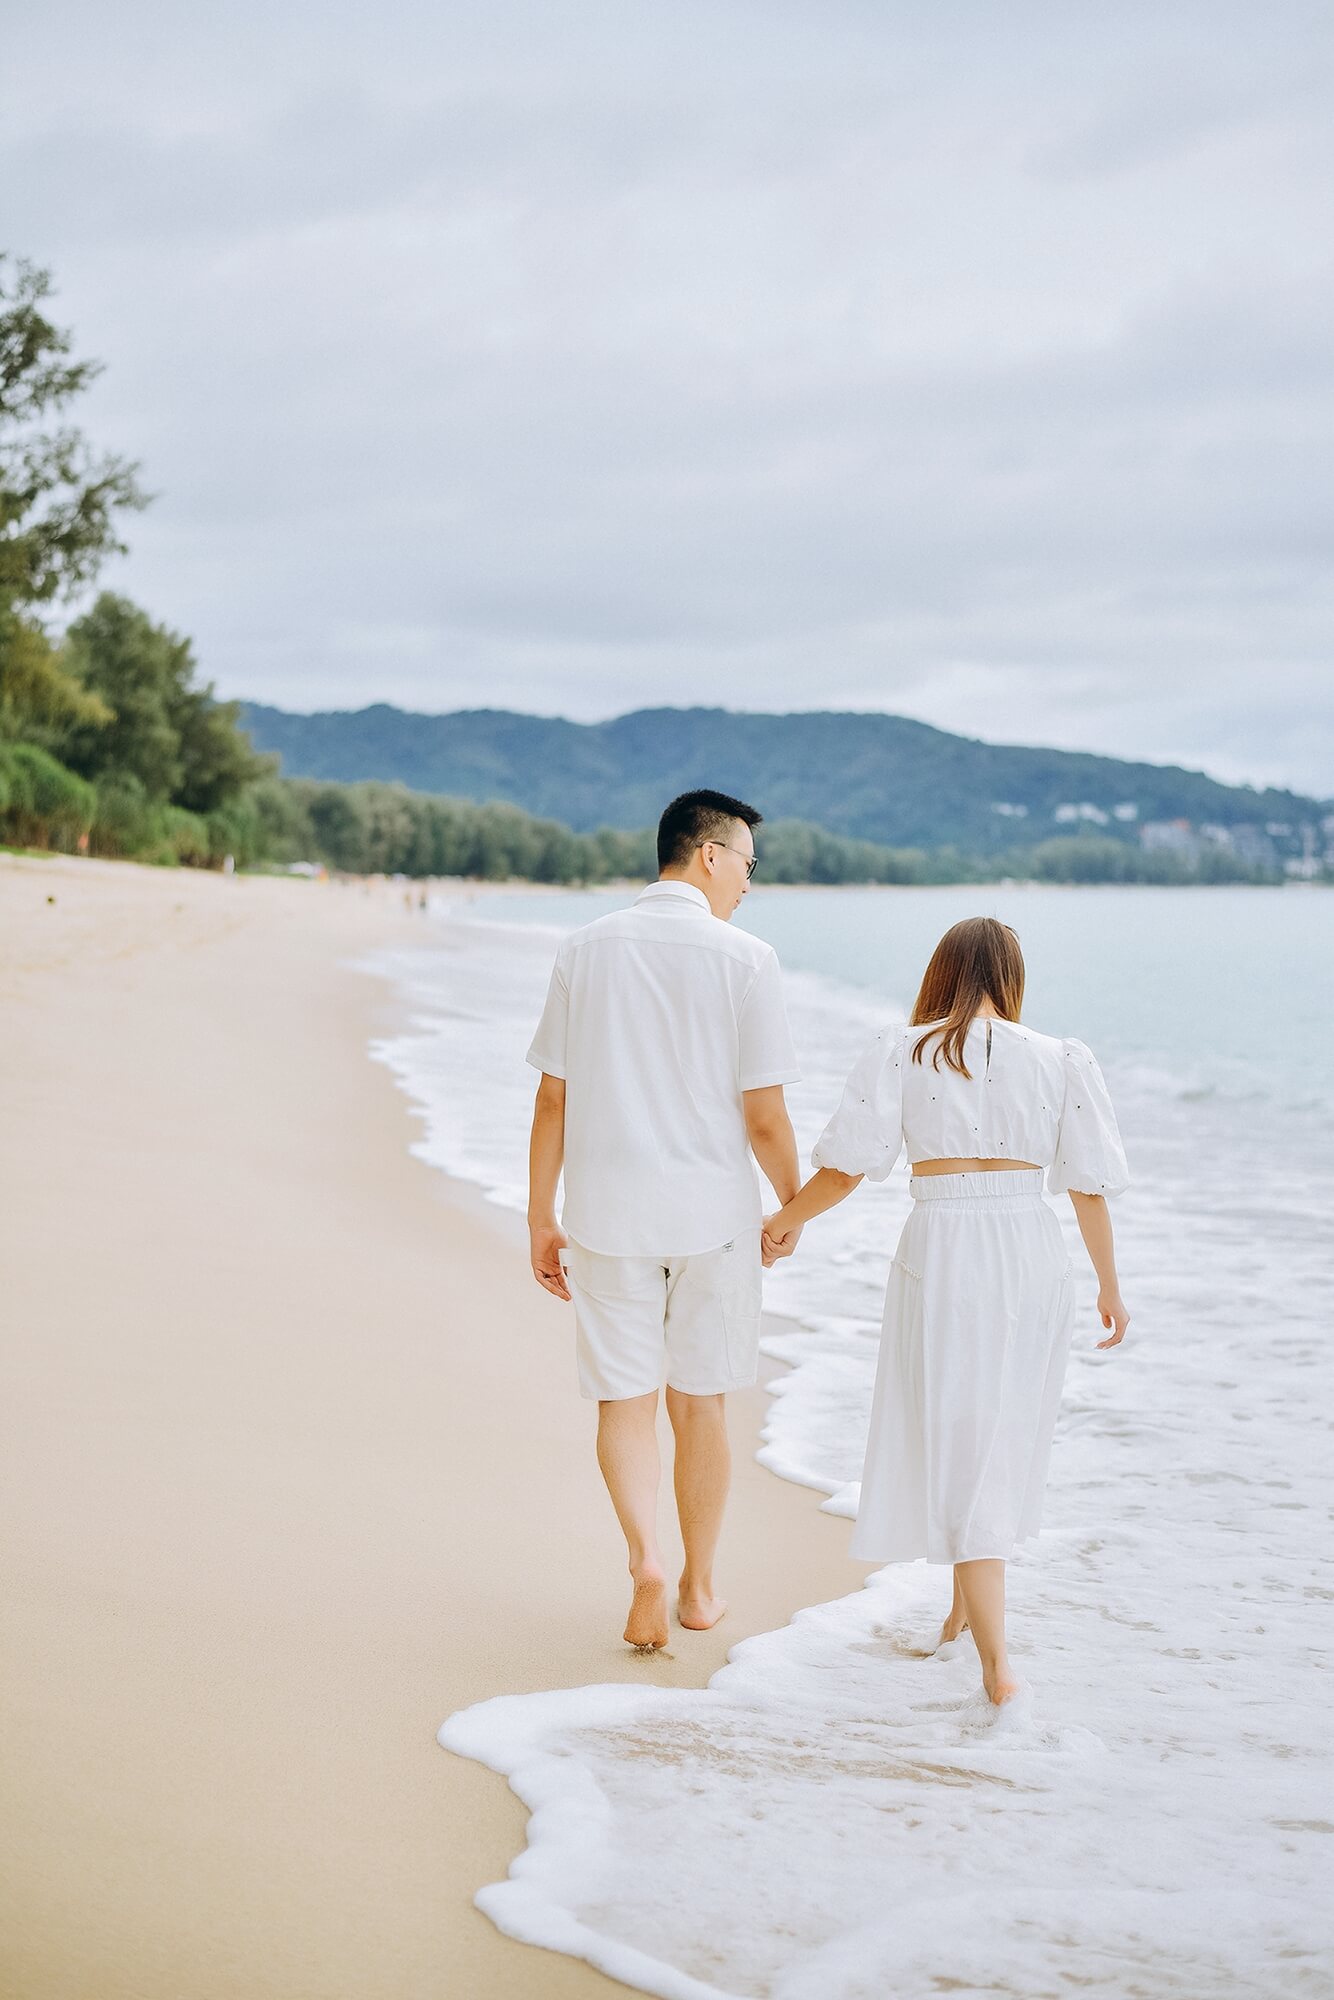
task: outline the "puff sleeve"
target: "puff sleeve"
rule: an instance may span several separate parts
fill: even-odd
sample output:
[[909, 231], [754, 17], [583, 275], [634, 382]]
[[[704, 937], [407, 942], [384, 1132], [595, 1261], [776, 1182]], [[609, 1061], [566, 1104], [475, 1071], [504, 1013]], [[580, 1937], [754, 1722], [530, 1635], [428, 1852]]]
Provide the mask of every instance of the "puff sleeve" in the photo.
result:
[[904, 1051], [904, 1030], [894, 1027], [880, 1032], [862, 1053], [848, 1077], [840, 1104], [813, 1149], [812, 1165], [881, 1181], [889, 1175], [902, 1149], [902, 1067]]
[[1129, 1172], [1115, 1113], [1098, 1063], [1084, 1043], [1068, 1038], [1064, 1043], [1064, 1094], [1054, 1157], [1047, 1180], [1051, 1193], [1075, 1192], [1111, 1196], [1121, 1193], [1129, 1183]]

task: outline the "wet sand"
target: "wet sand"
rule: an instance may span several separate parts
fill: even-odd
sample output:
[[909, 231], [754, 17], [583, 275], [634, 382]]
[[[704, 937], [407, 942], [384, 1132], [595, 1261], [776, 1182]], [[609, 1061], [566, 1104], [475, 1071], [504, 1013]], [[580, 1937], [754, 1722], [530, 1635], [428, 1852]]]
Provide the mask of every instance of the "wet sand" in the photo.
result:
[[0, 1670], [9, 1725], [0, 1994], [26, 2000], [426, 2000], [426, 1996], [570, 1996], [622, 1990], [585, 1965], [504, 1940], [470, 1904], [523, 1845], [524, 1811], [497, 1777], [436, 1747], [435, 1729], [451, 1710], [493, 1694], [619, 1679], [702, 1686], [737, 1640], [856, 1585], [843, 1524], [754, 1464], [763, 1393], [732, 1399], [737, 1476], [721, 1571], [732, 1612], [714, 1634], [673, 1633], [669, 1656], [643, 1661], [619, 1642], [628, 1592], [618, 1534], [592, 1458], [593, 1411], [576, 1396], [566, 1310], [533, 1284], [520, 1223], [411, 1157], [410, 1110], [366, 1045], [397, 1022], [392, 993], [355, 963], [378, 946], [426, 939], [429, 924], [393, 890], [0, 856], [0, 1233], [5, 1603]]

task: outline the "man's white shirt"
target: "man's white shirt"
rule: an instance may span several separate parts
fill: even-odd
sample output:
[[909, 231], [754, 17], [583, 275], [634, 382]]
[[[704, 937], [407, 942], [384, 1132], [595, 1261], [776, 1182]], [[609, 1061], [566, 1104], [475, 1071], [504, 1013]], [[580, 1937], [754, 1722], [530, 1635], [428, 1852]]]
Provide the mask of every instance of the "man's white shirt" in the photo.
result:
[[607, 1255], [682, 1257], [717, 1248], [763, 1220], [759, 1184], [747, 1139], [742, 1092], [800, 1078], [785, 1013], [777, 958], [771, 946], [715, 917], [702, 891], [680, 881], [649, 884], [629, 909], [608, 914], [569, 936], [558, 952], [542, 1017], [527, 1062], [566, 1083], [563, 1227], [584, 1248]]

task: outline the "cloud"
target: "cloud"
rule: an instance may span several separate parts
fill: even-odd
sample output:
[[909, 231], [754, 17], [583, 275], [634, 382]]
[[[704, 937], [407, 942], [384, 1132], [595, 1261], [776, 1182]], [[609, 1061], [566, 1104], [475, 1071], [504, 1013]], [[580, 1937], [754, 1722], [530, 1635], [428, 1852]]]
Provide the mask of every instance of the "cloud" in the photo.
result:
[[955, 727], [980, 708], [994, 734], [1017, 712], [1026, 738], [1225, 765], [1331, 792], [1330, 752], [1331, 274], [1319, 193], [1331, 166], [1328, 63], [1313, 13], [1294, 4], [1277, 32], [1236, 7], [1118, 5], [1090, 14], [945, 4], [927, 20], [869, 5], [785, 6], [443, 10], [239, 12], [153, 34], [156, 17], [131, 1], [115, 30], [91, 11], [73, 38], [36, 19], [10, 60], [1, 155], [16, 247], [54, 264], [79, 345], [110, 363], [87, 408], [98, 438], [142, 457], [159, 503], [132, 527], [133, 555], [106, 578], [191, 633], [224, 689], [305, 708], [383, 698], [438, 709], [480, 700], [588, 716], [681, 698], [755, 707], [894, 706]]

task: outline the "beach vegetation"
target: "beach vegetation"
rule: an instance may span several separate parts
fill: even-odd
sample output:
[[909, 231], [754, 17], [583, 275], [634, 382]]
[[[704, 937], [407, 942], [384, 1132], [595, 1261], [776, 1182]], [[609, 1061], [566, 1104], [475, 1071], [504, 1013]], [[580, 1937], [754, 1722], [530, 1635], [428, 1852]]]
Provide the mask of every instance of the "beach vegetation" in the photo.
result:
[[229, 854], [242, 867], [264, 859], [269, 849], [264, 816], [252, 791], [275, 761], [257, 756], [239, 725], [237, 705], [216, 700], [211, 685], [199, 682], [190, 641], [160, 625], [126, 599], [105, 593], [68, 630], [58, 648], [37, 628], [11, 616], [0, 652], [0, 745], [7, 749], [9, 777], [0, 800], [0, 834], [32, 845], [175, 865], [216, 866]]
[[93, 788], [97, 807], [89, 833], [89, 851], [101, 857], [138, 859], [163, 864], [206, 865], [212, 856], [209, 830], [203, 818], [149, 795], [143, 783], [133, 772], [111, 771]]
[[0, 838], [20, 845], [192, 865], [261, 859], [267, 850], [263, 817], [249, 793], [275, 760], [258, 756], [240, 725], [238, 705], [217, 701], [212, 686], [199, 679], [189, 640], [161, 626], [123, 597], [104, 593], [58, 638], [46, 629], [47, 607], [83, 594], [108, 556], [124, 550], [118, 520], [148, 503], [135, 464], [93, 448], [69, 420], [70, 407], [98, 376], [100, 363], [72, 358], [73, 337], [49, 316], [52, 276], [27, 260], [0, 255]]
[[97, 699], [107, 718], [89, 722], [72, 721], [59, 735], [59, 755], [76, 771], [95, 782], [110, 774], [131, 774], [141, 782], [148, 798], [203, 815], [231, 803], [267, 768], [238, 726], [239, 706], [217, 701], [211, 685], [199, 683], [190, 640], [158, 624], [126, 598], [103, 592], [85, 615], [70, 626], [63, 649], [67, 666], [82, 688]]
[[0, 253], [0, 610], [11, 611], [67, 598], [91, 582], [107, 555], [124, 550], [117, 517], [148, 504], [135, 464], [117, 455], [96, 452], [66, 419], [67, 409], [99, 376], [101, 363], [71, 360], [72, 335], [49, 319], [46, 306], [53, 288], [51, 274], [27, 260]]
[[89, 831], [97, 808], [94, 789], [38, 745], [28, 742], [0, 743], [0, 831], [7, 842], [22, 847], [76, 847]]
[[1070, 884], [1097, 883], [1180, 885], [1187, 883], [1260, 883], [1279, 879], [1274, 869], [1247, 860], [1221, 848], [1202, 847], [1197, 851], [1146, 848], [1088, 832], [1046, 841], [1010, 856], [1010, 865], [1026, 879]]
[[75, 724], [102, 725], [112, 720], [110, 708], [72, 673], [62, 651], [34, 621], [0, 606], [0, 740], [44, 740]]

